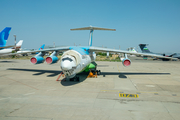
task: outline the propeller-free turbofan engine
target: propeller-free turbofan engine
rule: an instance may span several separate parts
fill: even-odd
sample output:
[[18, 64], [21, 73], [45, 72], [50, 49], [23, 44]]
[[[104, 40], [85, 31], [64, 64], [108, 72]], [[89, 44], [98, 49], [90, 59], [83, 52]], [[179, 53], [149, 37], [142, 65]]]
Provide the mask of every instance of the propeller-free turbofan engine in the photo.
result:
[[46, 63], [48, 64], [52, 64], [57, 63], [59, 59], [58, 60], [57, 54], [58, 54], [55, 50], [50, 56], [46, 57]]
[[126, 67], [131, 65], [131, 61], [132, 60], [128, 59], [127, 54], [125, 54], [125, 58], [122, 60], [122, 64]]
[[35, 56], [30, 59], [31, 63], [35, 64], [39, 64], [44, 62], [44, 58], [43, 57], [45, 53], [39, 52], [41, 53], [39, 53]]

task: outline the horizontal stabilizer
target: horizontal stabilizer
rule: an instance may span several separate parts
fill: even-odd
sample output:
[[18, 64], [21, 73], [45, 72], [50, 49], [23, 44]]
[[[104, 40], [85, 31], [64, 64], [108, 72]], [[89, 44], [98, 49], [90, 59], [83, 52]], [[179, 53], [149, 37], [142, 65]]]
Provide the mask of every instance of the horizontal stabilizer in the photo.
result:
[[4, 48], [2, 49], [13, 47], [15, 46], [6, 46], [4, 47], [0, 47], [0, 49]]
[[72, 30], [103, 30], [116, 31], [116, 29], [103, 28], [95, 27], [89, 26], [91, 27], [85, 27], [81, 28], [69, 29]]

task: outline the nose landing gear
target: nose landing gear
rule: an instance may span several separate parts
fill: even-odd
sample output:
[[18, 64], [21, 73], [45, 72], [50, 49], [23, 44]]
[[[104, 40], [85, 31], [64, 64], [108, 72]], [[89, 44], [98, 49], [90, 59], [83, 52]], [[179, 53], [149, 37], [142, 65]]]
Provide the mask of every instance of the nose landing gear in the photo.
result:
[[61, 72], [58, 77], [56, 81], [61, 81], [63, 80], [59, 80], [60, 77], [62, 77], [60, 76], [65, 77], [63, 81], [77, 81], [78, 83], [80, 81], [79, 77], [76, 76], [72, 78], [66, 78], [64, 74], [62, 73], [64, 72]]

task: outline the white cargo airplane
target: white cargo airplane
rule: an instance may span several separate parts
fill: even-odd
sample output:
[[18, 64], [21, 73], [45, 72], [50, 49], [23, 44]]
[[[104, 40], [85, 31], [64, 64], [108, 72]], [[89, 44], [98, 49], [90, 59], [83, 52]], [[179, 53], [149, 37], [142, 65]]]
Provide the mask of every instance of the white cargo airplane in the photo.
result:
[[[52, 64], [58, 62], [58, 60], [57, 56], [59, 52], [63, 52], [63, 54], [60, 61], [61, 62], [60, 64], [61, 68], [67, 79], [73, 78], [77, 78], [76, 75], [77, 74], [84, 71], [88, 73], [91, 69], [95, 69], [96, 71], [97, 64], [94, 62], [96, 58], [96, 53], [94, 52], [102, 52], [119, 53], [123, 53], [125, 57], [122, 61], [122, 64], [126, 67], [130, 65], [132, 60], [128, 59], [127, 54], [140, 55], [150, 56], [157, 57], [165, 58], [169, 59], [173, 59], [174, 58], [162, 56], [149, 54], [143, 53], [136, 53], [127, 51], [112, 49], [105, 48], [93, 47], [92, 44], [93, 31], [96, 30], [105, 30], [116, 31], [115, 29], [101, 28], [95, 27], [89, 26], [91, 27], [87, 27], [72, 29], [70, 30], [90, 30], [90, 33], [89, 46], [83, 47], [77, 47], [73, 46], [65, 47], [60, 47], [56, 48], [46, 49], [35, 51], [33, 52], [38, 52], [40, 53], [30, 59], [30, 61], [34, 64], [39, 64], [44, 62], [45, 60], [48, 64]], [[53, 53], [49, 56], [44, 59], [43, 57], [47, 51], [53, 51]]]

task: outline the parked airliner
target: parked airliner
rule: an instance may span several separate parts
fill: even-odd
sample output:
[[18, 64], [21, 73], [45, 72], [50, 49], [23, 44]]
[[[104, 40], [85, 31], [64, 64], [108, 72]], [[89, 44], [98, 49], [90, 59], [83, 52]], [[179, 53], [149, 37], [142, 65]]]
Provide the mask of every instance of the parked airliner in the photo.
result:
[[[21, 48], [23, 41], [24, 40], [20, 40], [16, 45], [17, 46], [6, 46], [6, 43], [10, 33], [11, 29], [11, 27], [7, 27], [3, 29], [0, 33], [0, 56], [6, 54], [14, 52], [12, 51], [17, 51]], [[12, 47], [14, 48], [9, 48]]]
[[[96, 63], [95, 65], [96, 53], [94, 52], [102, 52], [119, 53], [123, 53], [125, 57], [122, 61], [122, 64], [126, 67], [131, 65], [131, 61], [127, 56], [127, 54], [137, 55], [141, 55], [157, 57], [171, 59], [173, 58], [169, 57], [168, 57], [150, 54], [144, 53], [139, 53], [126, 51], [114, 49], [102, 48], [97, 47], [93, 47], [92, 44], [93, 31], [96, 30], [104, 30], [115, 31], [117, 30], [113, 29], [95, 27], [89, 26], [91, 27], [87, 27], [71, 29], [72, 31], [77, 30], [90, 30], [90, 33], [89, 46], [81, 47], [72, 46], [64, 47], [53, 48], [41, 50], [39, 50], [35, 51], [40, 53], [30, 59], [31, 63], [36, 64], [42, 64], [45, 60], [47, 64], [52, 64], [58, 62], [58, 58], [57, 56], [59, 52], [63, 52], [63, 54], [60, 60], [60, 66], [67, 79], [73, 78], [79, 73], [85, 71], [87, 72], [92, 69], [96, 69], [97, 65]], [[45, 54], [45, 53], [49, 51], [53, 52], [52, 54], [44, 59], [43, 57]]]

